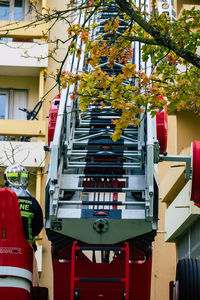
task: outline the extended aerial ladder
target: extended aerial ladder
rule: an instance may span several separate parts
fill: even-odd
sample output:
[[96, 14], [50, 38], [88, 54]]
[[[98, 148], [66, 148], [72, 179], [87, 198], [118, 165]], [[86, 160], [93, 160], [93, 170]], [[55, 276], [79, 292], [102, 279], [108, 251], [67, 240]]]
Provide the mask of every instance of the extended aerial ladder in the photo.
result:
[[[53, 141], [50, 147], [51, 155], [46, 192], [46, 226], [47, 234], [52, 243], [54, 271], [54, 300], [75, 299], [108, 299], [112, 296], [116, 299], [149, 299], [150, 295], [151, 261], [151, 244], [156, 233], [158, 213], [157, 163], [159, 159], [159, 146], [156, 130], [156, 118], [152, 119], [148, 113], [138, 116], [141, 121], [139, 126], [130, 125], [123, 133], [118, 141], [114, 143], [110, 136], [114, 133], [114, 126], [112, 120], [120, 118], [120, 112], [113, 111], [107, 104], [102, 111], [100, 103], [89, 105], [86, 112], [80, 112], [77, 103], [71, 100], [70, 95], [75, 87], [70, 86], [61, 93], [60, 102], [57, 98], [52, 105], [52, 109], [59, 105], [58, 114]], [[111, 7], [95, 16], [98, 26], [93, 34], [94, 38], [101, 34], [107, 18], [113, 16], [116, 12], [116, 8]], [[88, 69], [83, 55], [79, 61], [74, 55], [69, 63], [72, 68], [68, 71]], [[108, 68], [108, 63], [105, 59], [101, 63], [100, 67], [109, 73], [120, 73], [123, 65], [116, 63], [112, 69]], [[120, 31], [124, 30], [126, 26], [125, 22], [121, 21]]]

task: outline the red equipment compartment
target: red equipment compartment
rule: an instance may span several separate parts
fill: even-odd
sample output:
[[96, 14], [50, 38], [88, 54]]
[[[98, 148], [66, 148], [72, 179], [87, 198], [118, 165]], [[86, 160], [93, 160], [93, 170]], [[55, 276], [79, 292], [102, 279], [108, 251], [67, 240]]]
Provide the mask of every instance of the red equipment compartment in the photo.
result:
[[58, 94], [52, 101], [50, 107], [49, 117], [48, 128], [48, 146], [49, 146], [51, 141], [53, 141], [54, 134], [56, 123], [58, 113], [58, 109], [60, 101], [60, 94]]
[[191, 197], [191, 201], [194, 201], [195, 204], [200, 207], [200, 141], [194, 141], [192, 144], [192, 186]]
[[162, 155], [165, 151], [166, 153], [167, 145], [167, 127], [168, 129], [167, 120], [167, 106], [165, 106], [163, 110], [161, 112], [157, 112], [156, 117], [157, 134], [157, 138], [159, 142], [160, 148], [160, 152]]
[[[151, 265], [152, 263], [151, 256], [146, 262], [144, 253], [136, 248], [131, 246], [127, 242], [116, 245], [89, 245], [78, 242], [74, 242], [73, 244], [59, 252], [57, 257], [53, 257], [54, 281], [54, 300], [76, 300], [74, 299], [86, 300], [103, 299], [108, 300], [112, 299], [119, 300], [150, 300], [151, 271]], [[118, 253], [109, 263], [94, 263], [82, 252], [91, 249], [97, 249], [117, 249]]]
[[0, 299], [15, 300], [30, 300], [30, 291], [32, 282], [33, 254], [33, 249], [29, 242], [25, 239], [24, 234], [20, 210], [19, 208], [18, 199], [15, 193], [11, 190], [7, 188], [2, 188], [4, 189], [0, 189]]

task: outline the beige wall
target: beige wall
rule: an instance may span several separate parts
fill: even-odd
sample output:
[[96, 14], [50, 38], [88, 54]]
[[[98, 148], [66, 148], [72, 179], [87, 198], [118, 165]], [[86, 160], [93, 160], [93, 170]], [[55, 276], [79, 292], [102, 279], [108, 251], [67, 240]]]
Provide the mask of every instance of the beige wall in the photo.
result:
[[[47, 239], [45, 231], [43, 231], [43, 239], [40, 243], [43, 247], [43, 257], [42, 272], [40, 275], [40, 285], [48, 287], [49, 291], [50, 300], [53, 300], [53, 273], [52, 269], [51, 248], [51, 244]], [[55, 85], [56, 81], [50, 77], [51, 72], [56, 73], [56, 69], [61, 65], [51, 58], [49, 58], [47, 71], [46, 76], [45, 89], [45, 93], [49, 93], [45, 97], [44, 106], [43, 104], [44, 115], [48, 117], [49, 111], [50, 102], [59, 92], [58, 87], [55, 87], [51, 92], [50, 89]], [[50, 36], [50, 40], [54, 41], [59, 38], [63, 41], [67, 39], [67, 32], [66, 25], [59, 21], [51, 31]], [[56, 51], [56, 59], [62, 60], [66, 53], [67, 45], [66, 43], [64, 44], [61, 43]], [[66, 1], [58, 0], [56, 3], [56, 9], [65, 9]], [[45, 196], [44, 196], [46, 180], [46, 176], [43, 176], [42, 181], [42, 187], [43, 185], [42, 191], [43, 207], [44, 209], [44, 200]], [[51, 8], [55, 8], [55, 0], [47, 0], [47, 6]], [[49, 44], [49, 49], [54, 49], [55, 44], [51, 43], [53, 44]], [[49, 155], [47, 154], [46, 164], [46, 168], [49, 161]], [[46, 144], [47, 142], [47, 135], [46, 137]]]
[[[165, 220], [165, 215], [166, 203], [163, 203], [159, 196], [159, 215], [158, 232], [154, 243], [153, 244], [153, 251], [152, 272], [151, 295], [151, 300], [169, 300], [169, 282], [175, 279], [176, 257], [176, 249], [174, 244], [165, 243], [165, 226], [164, 228]], [[177, 121], [176, 116], [172, 115], [168, 117], [168, 131], [167, 152], [169, 155], [173, 155], [177, 154]], [[162, 180], [171, 164], [167, 162], [163, 162], [159, 164], [158, 172], [159, 170], [159, 183]]]
[[[164, 223], [165, 217], [166, 203], [163, 203], [161, 198], [159, 205], [159, 224], [158, 233], [154, 244], [153, 245], [153, 259], [152, 282], [152, 287], [151, 300], [169, 300], [169, 281], [174, 280], [175, 278], [175, 272], [177, 260], [176, 249], [176, 245], [172, 243], [165, 243], [164, 238], [165, 230]], [[200, 140], [200, 117], [192, 111], [184, 111], [168, 117], [168, 144], [167, 151], [169, 155], [181, 154], [186, 155], [190, 155], [190, 150], [191, 142], [195, 140]], [[165, 176], [167, 171], [173, 163], [163, 162], [165, 163], [159, 163], [159, 183]]]
[[200, 115], [196, 114], [191, 111], [185, 111], [183, 112], [177, 113], [177, 125], [178, 123], [177, 130], [177, 137], [178, 135], [177, 145], [178, 153], [182, 152], [185, 148], [189, 148], [191, 146], [191, 142], [196, 140], [200, 140]]
[[[59, 43], [55, 53], [54, 56], [56, 56], [56, 60], [60, 61], [61, 62], [64, 58], [66, 54], [66, 51], [68, 47], [68, 42], [65, 41], [68, 39], [66, 22], [65, 24], [63, 21], [59, 21], [52, 27], [49, 38], [50, 42], [49, 45], [49, 49], [52, 50], [55, 48], [55, 43], [54, 43], [56, 39], [60, 39], [62, 42]], [[51, 58], [50, 59], [49, 57], [47, 75], [46, 73], [47, 78], [45, 86], [45, 92], [48, 93], [45, 98], [48, 101], [45, 101], [44, 105], [44, 109], [47, 113], [49, 110], [49, 105], [51, 100], [59, 93], [58, 86], [57, 86], [52, 90], [51, 91], [52, 87], [56, 84], [55, 80], [51, 78], [50, 74], [53, 73], [51, 72], [56, 73], [56, 69], [59, 68], [61, 64], [57, 62]], [[57, 0], [56, 3], [56, 9], [59, 10], [66, 9], [66, 5], [68, 2], [67, 0], [63, 1], [64, 0]], [[55, 1], [53, 0], [47, 0], [47, 6], [52, 9], [55, 8]]]
[[196, 5], [200, 4], [199, 0], [175, 0], [174, 2], [174, 6], [177, 11], [177, 16], [178, 16], [184, 4], [185, 5], [192, 5], [191, 7], [196, 4]]

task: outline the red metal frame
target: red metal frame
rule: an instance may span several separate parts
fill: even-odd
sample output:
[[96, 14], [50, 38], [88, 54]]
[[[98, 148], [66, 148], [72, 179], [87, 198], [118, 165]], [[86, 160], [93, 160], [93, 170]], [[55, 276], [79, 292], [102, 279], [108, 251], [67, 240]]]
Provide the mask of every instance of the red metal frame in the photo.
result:
[[72, 246], [71, 257], [71, 271], [70, 286], [70, 300], [74, 300], [74, 295], [75, 279], [76, 281], [75, 276], [75, 252], [77, 248], [76, 246], [76, 242], [74, 242]]
[[157, 134], [157, 138], [159, 142], [160, 148], [160, 152], [162, 155], [165, 151], [166, 153], [167, 145], [167, 130], [168, 126], [167, 121], [167, 106], [165, 106], [163, 110], [161, 112], [157, 112], [156, 117]]
[[60, 94], [58, 94], [52, 101], [50, 107], [49, 117], [48, 128], [48, 145], [50, 145], [50, 142], [53, 141], [54, 134], [56, 123], [58, 113], [58, 109], [60, 100]]
[[[118, 192], [113, 192], [113, 202], [117, 202], [118, 200]], [[113, 183], [113, 188], [117, 188], [118, 187], [120, 182], [119, 181], [118, 179], [115, 179]], [[113, 204], [112, 209], [117, 209], [117, 207], [118, 206], [114, 205]]]
[[124, 251], [127, 251], [125, 252], [126, 254], [126, 260], [125, 265], [126, 263], [125, 276], [125, 296], [126, 294], [125, 300], [128, 300], [129, 298], [129, 274], [130, 276], [129, 267], [129, 258], [130, 254], [129, 245], [126, 241], [126, 248], [125, 246]]
[[[59, 252], [57, 258], [53, 257], [54, 273], [54, 300], [74, 300], [74, 291], [78, 290], [80, 293], [80, 300], [88, 300], [101, 299], [110, 300], [111, 298], [117, 300], [150, 300], [151, 269], [151, 256], [146, 262], [144, 253], [138, 249], [132, 246], [127, 242], [115, 245], [89, 245], [79, 242], [75, 242]], [[108, 263], [97, 263], [91, 262], [89, 258], [83, 252], [85, 248], [92, 249], [95, 247], [105, 249], [109, 247], [113, 248], [120, 249], [119, 254]], [[123, 299], [123, 293], [125, 293], [125, 297]]]
[[200, 206], [200, 167], [200, 141], [194, 141], [192, 144], [192, 184], [191, 201], [193, 201], [199, 208]]

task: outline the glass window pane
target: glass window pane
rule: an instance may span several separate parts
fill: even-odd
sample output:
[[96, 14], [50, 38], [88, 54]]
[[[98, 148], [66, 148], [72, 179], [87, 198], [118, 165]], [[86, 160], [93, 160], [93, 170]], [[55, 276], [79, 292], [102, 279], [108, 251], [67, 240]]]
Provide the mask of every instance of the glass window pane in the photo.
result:
[[23, 19], [23, 5], [22, 0], [15, 0], [14, 16], [14, 20], [17, 21], [19, 21]]
[[12, 119], [19, 120], [26, 120], [27, 115], [26, 112], [21, 111], [19, 108], [23, 109], [23, 108], [27, 109], [28, 98], [28, 94], [27, 91], [23, 90], [14, 90], [13, 97], [13, 104]]
[[9, 20], [9, 1], [4, 1], [0, 0], [0, 20]]
[[0, 94], [0, 119], [5, 119], [6, 117], [6, 101], [7, 95], [5, 94]]

